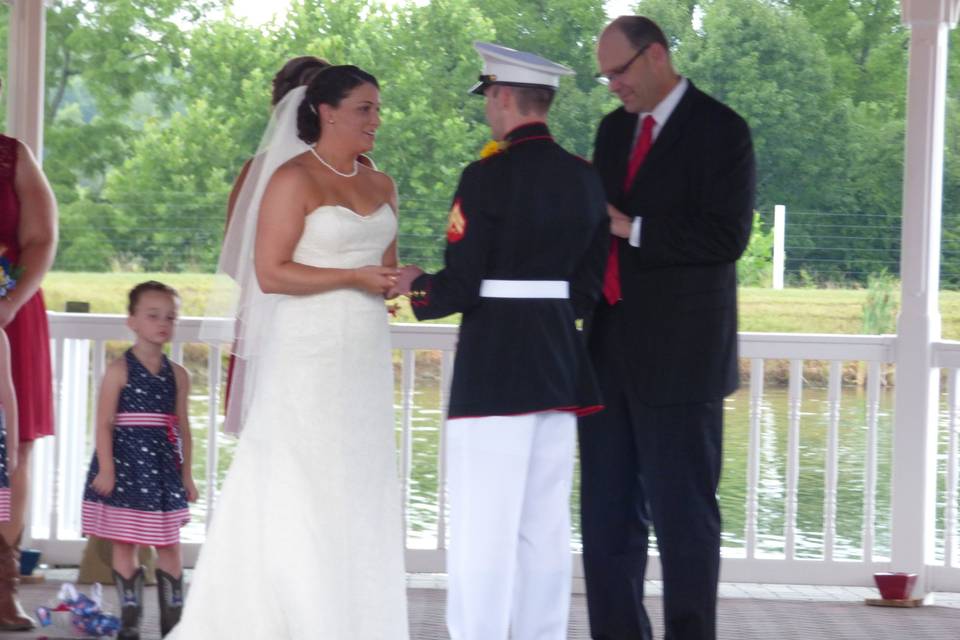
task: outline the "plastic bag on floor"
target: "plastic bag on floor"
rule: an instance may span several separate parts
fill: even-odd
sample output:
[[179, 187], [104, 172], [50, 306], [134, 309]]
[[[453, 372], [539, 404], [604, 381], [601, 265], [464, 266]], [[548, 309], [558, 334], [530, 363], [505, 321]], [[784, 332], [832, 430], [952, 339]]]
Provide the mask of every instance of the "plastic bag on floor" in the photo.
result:
[[92, 585], [90, 596], [78, 592], [74, 584], [66, 583], [61, 586], [56, 603], [49, 607], [39, 607], [36, 612], [41, 627], [48, 627], [59, 632], [72, 632], [83, 637], [111, 637], [116, 635], [120, 622], [118, 617], [104, 612], [102, 608], [102, 586], [98, 583]]

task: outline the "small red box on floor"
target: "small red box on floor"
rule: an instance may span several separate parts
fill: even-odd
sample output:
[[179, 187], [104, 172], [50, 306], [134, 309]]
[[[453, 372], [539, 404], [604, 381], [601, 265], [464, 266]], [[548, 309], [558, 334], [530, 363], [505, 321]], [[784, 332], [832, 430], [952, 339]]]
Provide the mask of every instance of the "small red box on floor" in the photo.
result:
[[904, 600], [910, 598], [912, 592], [918, 575], [914, 573], [896, 572], [880, 572], [873, 575], [876, 584], [880, 592], [881, 597], [885, 600]]

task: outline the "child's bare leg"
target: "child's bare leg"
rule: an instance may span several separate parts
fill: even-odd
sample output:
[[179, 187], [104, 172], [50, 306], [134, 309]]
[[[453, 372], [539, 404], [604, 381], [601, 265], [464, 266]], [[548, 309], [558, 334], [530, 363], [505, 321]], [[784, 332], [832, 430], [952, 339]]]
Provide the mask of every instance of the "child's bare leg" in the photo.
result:
[[172, 545], [161, 547], [156, 547], [158, 557], [156, 564], [157, 568], [172, 576], [179, 578], [182, 572], [182, 564], [181, 547], [178, 542]]
[[115, 571], [125, 578], [131, 578], [139, 566], [137, 556], [138, 546], [134, 544], [124, 542], [112, 541], [112, 564]]

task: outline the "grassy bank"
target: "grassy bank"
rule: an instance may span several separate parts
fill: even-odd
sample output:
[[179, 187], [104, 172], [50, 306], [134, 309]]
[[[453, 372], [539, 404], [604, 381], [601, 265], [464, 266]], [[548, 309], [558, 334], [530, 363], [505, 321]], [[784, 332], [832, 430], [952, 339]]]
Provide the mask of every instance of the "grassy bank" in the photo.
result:
[[[861, 289], [787, 289], [779, 291], [757, 288], [743, 288], [740, 292], [740, 327], [742, 331], [821, 333], [861, 333], [862, 304], [867, 292]], [[89, 301], [93, 313], [125, 313], [126, 291], [139, 282], [150, 278], [162, 280], [178, 289], [183, 299], [182, 314], [203, 316], [206, 298], [212, 279], [209, 274], [93, 273], [54, 272], [48, 275], [44, 285], [48, 308], [62, 311], [67, 300]], [[949, 339], [960, 339], [960, 291], [941, 292], [941, 310], [943, 317], [943, 337]], [[413, 317], [403, 300], [396, 321], [413, 322]]]

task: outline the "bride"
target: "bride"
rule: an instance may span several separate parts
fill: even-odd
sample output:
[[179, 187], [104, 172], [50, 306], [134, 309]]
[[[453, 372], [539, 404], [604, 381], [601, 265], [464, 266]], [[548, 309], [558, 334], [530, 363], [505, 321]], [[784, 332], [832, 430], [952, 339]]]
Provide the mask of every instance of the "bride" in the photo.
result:
[[181, 620], [168, 638], [269, 640], [328, 639], [404, 640], [408, 637], [399, 487], [396, 473], [390, 344], [384, 296], [396, 280], [397, 196], [391, 178], [358, 162], [358, 155], [371, 150], [380, 121], [378, 83], [373, 76], [353, 66], [332, 66], [320, 72], [308, 87], [294, 90], [278, 105], [247, 182], [251, 188], [240, 196], [221, 256], [221, 268], [238, 286], [239, 301], [231, 306], [244, 318], [235, 349], [248, 365], [242, 435], [199, 558]]

